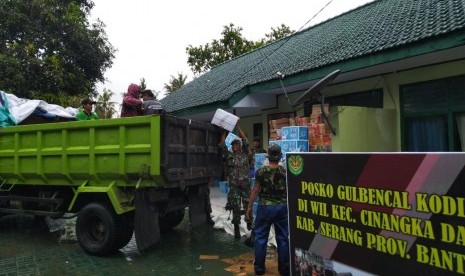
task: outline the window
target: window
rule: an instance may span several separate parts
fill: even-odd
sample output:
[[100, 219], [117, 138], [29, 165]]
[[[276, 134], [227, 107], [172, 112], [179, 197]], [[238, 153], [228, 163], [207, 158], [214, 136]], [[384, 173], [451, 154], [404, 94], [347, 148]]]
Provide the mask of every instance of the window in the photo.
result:
[[253, 136], [250, 140], [254, 139], [255, 137], [259, 137], [260, 139], [260, 143], [262, 146], [263, 142], [263, 124], [261, 123], [256, 123], [254, 124], [253, 125]]
[[401, 120], [402, 151], [417, 151], [421, 152], [430, 151], [464, 151], [465, 111], [465, 76], [454, 77], [400, 86]]

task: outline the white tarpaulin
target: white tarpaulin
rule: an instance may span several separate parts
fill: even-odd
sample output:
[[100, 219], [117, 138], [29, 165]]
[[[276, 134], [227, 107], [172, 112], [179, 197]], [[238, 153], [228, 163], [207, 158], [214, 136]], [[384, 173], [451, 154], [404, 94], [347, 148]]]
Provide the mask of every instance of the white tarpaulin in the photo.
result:
[[[224, 210], [222, 207], [219, 207], [212, 204], [212, 210], [213, 208], [212, 216], [212, 220], [215, 222], [214, 227], [216, 229], [224, 229], [229, 235], [234, 235], [234, 226], [231, 222], [232, 216], [232, 212]], [[247, 229], [247, 225], [245, 222], [244, 216], [242, 216], [240, 227], [240, 232], [242, 237], [246, 237], [250, 236], [250, 230]], [[270, 232], [268, 240], [268, 246], [277, 246], [275, 237], [274, 226], [271, 226]]]
[[16, 123], [18, 124], [32, 114], [37, 108], [41, 109], [46, 112], [53, 115], [66, 118], [75, 118], [78, 111], [76, 108], [69, 107], [65, 108], [58, 105], [52, 104], [48, 104], [47, 102], [40, 100], [30, 100], [22, 98], [19, 98], [13, 94], [9, 94], [4, 92], [7, 97], [9, 110], [11, 115], [16, 119]]

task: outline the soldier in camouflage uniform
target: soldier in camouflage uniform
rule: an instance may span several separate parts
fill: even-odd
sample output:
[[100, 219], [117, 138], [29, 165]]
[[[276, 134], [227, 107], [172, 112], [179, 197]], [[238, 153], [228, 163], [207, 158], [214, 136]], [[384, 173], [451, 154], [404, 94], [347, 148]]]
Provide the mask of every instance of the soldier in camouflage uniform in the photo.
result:
[[229, 151], [224, 143], [226, 135], [227, 134], [223, 133], [222, 141], [223, 147], [223, 154], [227, 168], [227, 173], [230, 190], [227, 196], [227, 209], [231, 209], [233, 216], [232, 222], [234, 226], [234, 235], [236, 239], [241, 237], [240, 231], [241, 213], [241, 202], [244, 209], [248, 206], [248, 201], [250, 194], [250, 183], [249, 170], [250, 172], [248, 157], [248, 143], [247, 138], [242, 130], [238, 127], [239, 132], [242, 139], [242, 147], [241, 145], [241, 141], [237, 139], [231, 142], [232, 152]]
[[258, 136], [253, 138], [252, 145], [253, 147], [249, 149], [249, 161], [251, 169], [253, 169], [255, 168], [254, 159], [255, 154], [260, 153], [266, 153], [266, 149], [265, 151], [261, 146], [260, 139]]
[[246, 217], [250, 218], [252, 215], [253, 203], [259, 195], [259, 203], [255, 220], [255, 242], [254, 240], [255, 256], [254, 267], [256, 275], [262, 275], [266, 272], [265, 261], [267, 249], [267, 244], [271, 225], [274, 225], [276, 237], [278, 256], [278, 269], [281, 275], [289, 275], [289, 254], [287, 196], [286, 179], [286, 172], [284, 167], [279, 165], [279, 161], [282, 155], [281, 148], [277, 145], [271, 145], [268, 152], [269, 165], [259, 168], [255, 175], [255, 183], [249, 200], [249, 204], [246, 213]]

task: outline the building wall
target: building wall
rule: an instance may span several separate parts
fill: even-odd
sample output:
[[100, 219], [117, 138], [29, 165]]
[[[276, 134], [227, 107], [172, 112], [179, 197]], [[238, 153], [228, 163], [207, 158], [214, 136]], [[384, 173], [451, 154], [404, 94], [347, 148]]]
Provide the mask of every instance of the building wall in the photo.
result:
[[336, 135], [332, 135], [332, 151], [337, 152], [392, 152], [399, 151], [400, 147], [397, 140], [395, 139], [397, 130], [396, 125], [397, 117], [394, 109], [383, 109], [347, 106], [340, 106], [332, 109], [330, 112], [334, 114], [331, 121], [336, 129]]
[[[324, 89], [324, 95], [333, 96], [379, 88], [383, 88], [383, 109], [360, 108], [340, 109], [330, 108], [331, 120], [335, 121], [337, 134], [333, 139], [333, 151], [401, 151], [399, 87], [402, 85], [443, 78], [465, 74], [465, 60], [450, 62], [403, 71], [332, 85]], [[285, 95], [279, 95], [277, 100], [278, 108], [262, 110], [262, 116], [241, 118], [241, 127], [251, 136], [253, 123], [263, 122], [263, 136], [265, 142], [268, 138], [268, 129], [267, 114], [295, 111], [297, 116], [303, 116], [304, 111], [302, 106], [297, 109], [292, 108]], [[287, 95], [293, 103], [303, 91]], [[367, 135], [372, 135], [373, 139], [367, 139]], [[383, 130], [385, 127], [388, 131]]]

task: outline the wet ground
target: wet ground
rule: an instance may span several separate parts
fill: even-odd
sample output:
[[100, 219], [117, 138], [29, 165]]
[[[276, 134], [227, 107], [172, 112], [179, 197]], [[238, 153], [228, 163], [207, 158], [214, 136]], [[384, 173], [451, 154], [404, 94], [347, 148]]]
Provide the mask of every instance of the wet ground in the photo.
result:
[[[253, 251], [243, 243], [245, 236], [240, 240], [236, 240], [223, 230], [206, 225], [195, 228], [190, 227], [186, 216], [180, 225], [162, 236], [162, 241], [151, 249], [142, 253], [137, 250], [134, 239], [124, 248], [114, 255], [103, 257], [92, 256], [85, 253], [78, 245], [70, 229], [65, 233], [61, 231], [50, 233], [49, 228], [43, 220], [37, 220], [30, 216], [11, 215], [0, 218], [0, 275], [170, 275], [253, 275]], [[275, 250], [270, 248], [267, 263], [268, 275], [278, 275], [276, 271]], [[212, 203], [217, 208], [223, 203], [222, 196], [217, 190], [212, 189]], [[71, 223], [67, 228], [73, 228]]]

